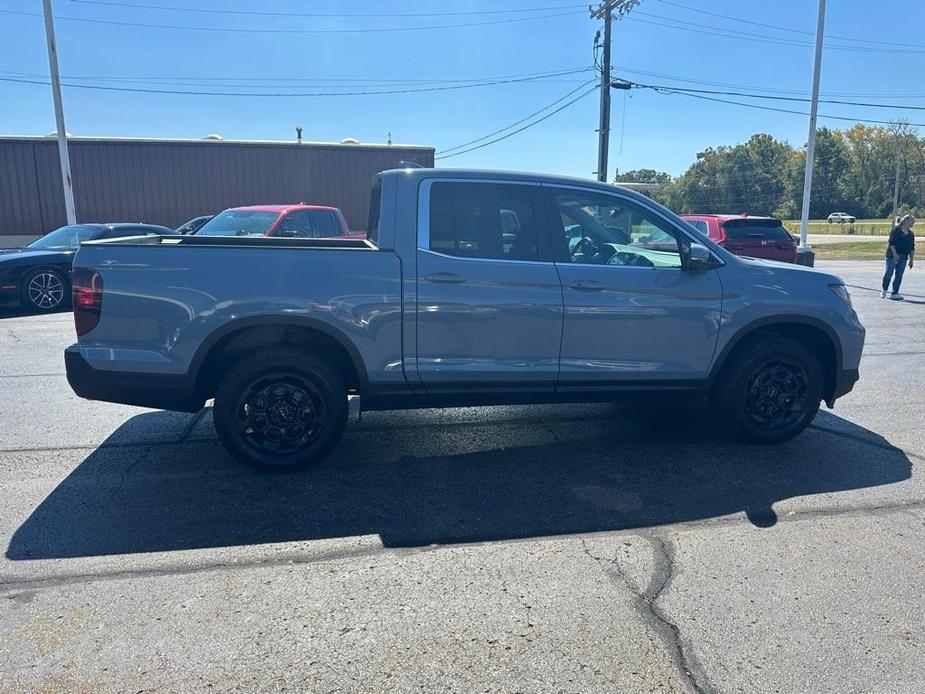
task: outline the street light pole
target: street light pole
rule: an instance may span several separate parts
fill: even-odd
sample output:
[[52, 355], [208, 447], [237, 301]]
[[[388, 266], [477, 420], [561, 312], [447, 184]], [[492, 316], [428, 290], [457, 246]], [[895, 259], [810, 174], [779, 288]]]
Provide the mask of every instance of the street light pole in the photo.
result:
[[43, 0], [43, 6], [48, 53], [57, 131], [57, 135], [67, 223], [72, 225], [76, 223], [76, 215], [65, 125], [63, 109], [58, 61], [51, 0]]
[[807, 243], [808, 224], [812, 183], [819, 85], [822, 54], [826, 0], [819, 0], [818, 8], [817, 23], [810, 118], [806, 158], [800, 232], [800, 244], [798, 250], [798, 260], [800, 264], [813, 265], [814, 255]]

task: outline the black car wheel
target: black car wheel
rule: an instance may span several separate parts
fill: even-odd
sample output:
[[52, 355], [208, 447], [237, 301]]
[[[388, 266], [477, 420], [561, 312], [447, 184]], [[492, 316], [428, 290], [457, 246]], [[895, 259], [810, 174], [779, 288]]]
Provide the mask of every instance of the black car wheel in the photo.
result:
[[733, 353], [716, 382], [711, 401], [720, 414], [719, 426], [730, 432], [734, 438], [754, 443], [781, 443], [801, 433], [811, 422], [818, 410], [823, 393], [823, 373], [819, 361], [813, 352], [800, 342], [775, 335], [765, 335], [750, 340]]
[[342, 375], [326, 361], [310, 353], [295, 348], [268, 348], [242, 359], [230, 371], [217, 390], [213, 414], [218, 437], [230, 453], [246, 464], [265, 470], [281, 471], [302, 468], [326, 455], [339, 441], [347, 421], [347, 389]]
[[25, 309], [37, 312], [50, 312], [65, 307], [67, 303], [69, 289], [66, 279], [58, 271], [47, 269], [39, 269], [29, 273], [24, 277], [22, 285], [22, 303]]

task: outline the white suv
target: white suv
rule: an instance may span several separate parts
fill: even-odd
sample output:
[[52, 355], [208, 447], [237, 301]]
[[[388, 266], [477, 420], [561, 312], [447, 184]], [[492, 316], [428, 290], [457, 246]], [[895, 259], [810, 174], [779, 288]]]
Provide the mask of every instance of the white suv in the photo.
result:
[[827, 221], [829, 223], [848, 223], [852, 224], [856, 221], [855, 217], [843, 212], [833, 212], [828, 216]]

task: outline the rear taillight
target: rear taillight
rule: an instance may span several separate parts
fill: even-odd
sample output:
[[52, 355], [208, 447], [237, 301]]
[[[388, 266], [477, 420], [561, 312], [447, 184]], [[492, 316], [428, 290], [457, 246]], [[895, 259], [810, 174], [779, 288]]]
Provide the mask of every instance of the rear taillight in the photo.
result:
[[725, 247], [727, 240], [727, 236], [725, 228], [723, 225], [719, 225], [719, 236], [716, 242], [719, 245]]
[[74, 267], [71, 278], [72, 286], [73, 308], [76, 332], [79, 337], [91, 331], [99, 322], [102, 304], [103, 286], [102, 277], [95, 269], [83, 267]]

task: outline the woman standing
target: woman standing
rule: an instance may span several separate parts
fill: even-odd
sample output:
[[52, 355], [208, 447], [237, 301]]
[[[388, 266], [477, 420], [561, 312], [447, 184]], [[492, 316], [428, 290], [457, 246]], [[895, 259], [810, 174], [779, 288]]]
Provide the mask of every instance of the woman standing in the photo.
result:
[[914, 265], [914, 235], [911, 230], [915, 222], [915, 218], [910, 214], [906, 214], [900, 219], [898, 224], [891, 230], [885, 257], [885, 272], [882, 283], [881, 297], [885, 299], [891, 278], [893, 278], [891, 300], [903, 300], [903, 296], [899, 291], [906, 265], [911, 269]]

